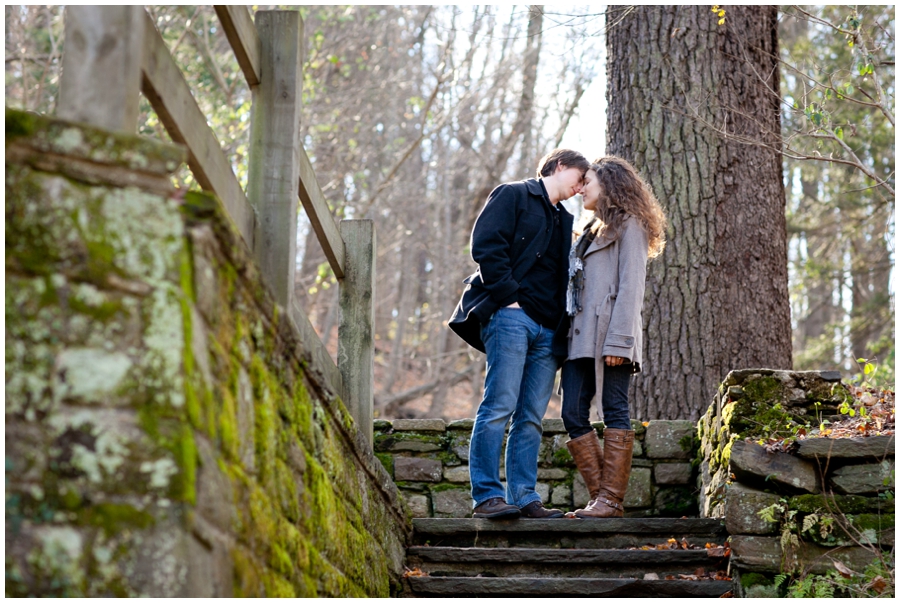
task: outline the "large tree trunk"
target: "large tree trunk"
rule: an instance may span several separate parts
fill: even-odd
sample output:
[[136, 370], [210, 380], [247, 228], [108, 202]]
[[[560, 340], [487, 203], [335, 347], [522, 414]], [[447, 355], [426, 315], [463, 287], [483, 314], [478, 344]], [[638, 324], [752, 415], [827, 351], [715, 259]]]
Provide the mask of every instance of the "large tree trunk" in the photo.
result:
[[632, 161], [653, 188], [669, 218], [668, 244], [663, 255], [650, 263], [644, 307], [644, 370], [632, 386], [632, 416], [641, 419], [697, 419], [708, 405], [718, 384], [730, 369], [754, 367], [791, 368], [791, 329], [787, 277], [785, 202], [780, 154], [767, 149], [726, 140], [700, 122], [705, 121], [749, 137], [765, 137], [770, 144], [779, 127], [776, 7], [728, 6], [727, 22], [720, 27], [708, 6], [666, 6], [611, 9], [608, 19], [608, 152]]

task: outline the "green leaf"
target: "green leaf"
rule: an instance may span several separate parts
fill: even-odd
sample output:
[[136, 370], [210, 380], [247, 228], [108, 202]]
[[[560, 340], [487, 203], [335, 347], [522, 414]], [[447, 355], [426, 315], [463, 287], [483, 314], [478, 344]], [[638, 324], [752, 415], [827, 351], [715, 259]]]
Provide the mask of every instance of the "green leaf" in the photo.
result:
[[835, 130], [835, 135], [836, 135], [838, 139], [843, 140], [843, 131], [841, 127], [837, 127]]
[[875, 367], [871, 363], [866, 363], [864, 366], [864, 374], [866, 375], [870, 375], [873, 371], [874, 373]]

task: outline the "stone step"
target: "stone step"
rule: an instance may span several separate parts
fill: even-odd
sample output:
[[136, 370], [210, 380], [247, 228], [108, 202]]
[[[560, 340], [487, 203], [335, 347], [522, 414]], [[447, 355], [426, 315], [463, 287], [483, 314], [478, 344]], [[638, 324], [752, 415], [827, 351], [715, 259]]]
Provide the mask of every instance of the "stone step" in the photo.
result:
[[683, 538], [691, 545], [702, 546], [707, 542], [722, 544], [727, 535], [720, 519], [622, 518], [596, 520], [584, 519], [525, 519], [503, 520], [422, 518], [414, 520], [413, 544], [446, 547], [512, 547], [582, 549], [620, 549], [645, 545], [657, 545], [673, 537], [680, 542]]
[[432, 577], [504, 577], [523, 576], [534, 577], [545, 576], [575, 578], [621, 578], [642, 579], [648, 573], [655, 573], [661, 578], [671, 575], [693, 574], [695, 570], [713, 571], [724, 568], [725, 560], [720, 557], [710, 557], [705, 549], [695, 550], [630, 550], [519, 548], [480, 548], [413, 546], [408, 549], [407, 565], [418, 568]]
[[418, 596], [554, 596], [655, 597], [718, 597], [732, 590], [731, 581], [713, 581], [620, 579], [598, 578], [543, 578], [531, 577], [503, 578], [481, 577], [409, 577], [408, 581], [413, 594]]

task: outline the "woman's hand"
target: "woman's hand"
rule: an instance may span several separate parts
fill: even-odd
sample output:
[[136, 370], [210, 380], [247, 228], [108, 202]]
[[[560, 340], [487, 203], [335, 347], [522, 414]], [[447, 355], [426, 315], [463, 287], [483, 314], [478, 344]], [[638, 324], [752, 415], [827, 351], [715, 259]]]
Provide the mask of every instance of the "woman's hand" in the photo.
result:
[[607, 366], [619, 366], [626, 362], [626, 358], [614, 356], [604, 356], [604, 359]]

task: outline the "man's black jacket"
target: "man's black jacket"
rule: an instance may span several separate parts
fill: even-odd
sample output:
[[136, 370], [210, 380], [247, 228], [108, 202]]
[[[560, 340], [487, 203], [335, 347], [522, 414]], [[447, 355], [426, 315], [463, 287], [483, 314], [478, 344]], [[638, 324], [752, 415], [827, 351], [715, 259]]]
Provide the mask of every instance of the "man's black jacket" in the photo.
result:
[[[537, 179], [500, 185], [492, 191], [474, 226], [471, 238], [471, 255], [480, 268], [463, 281], [467, 286], [449, 322], [450, 328], [471, 346], [480, 351], [485, 351], [480, 332], [481, 326], [499, 308], [516, 302], [519, 283], [539, 258], [545, 254], [550, 241], [553, 209], [545, 199], [543, 186]], [[562, 251], [563, 265], [559, 271], [557, 291], [560, 307], [565, 309], [565, 294], [568, 277], [567, 266], [574, 218], [560, 204], [559, 209], [562, 225]], [[558, 355], [565, 356], [565, 341], [567, 322], [561, 319], [553, 349]]]

